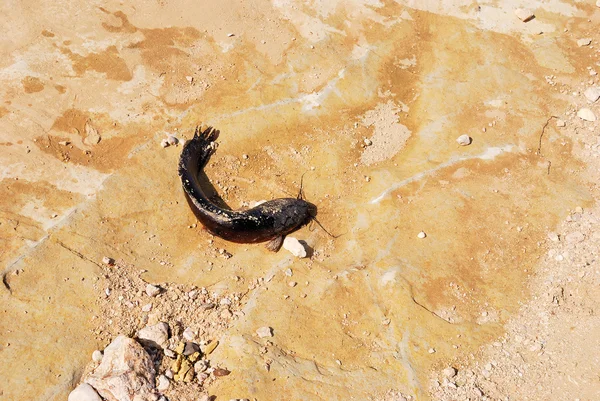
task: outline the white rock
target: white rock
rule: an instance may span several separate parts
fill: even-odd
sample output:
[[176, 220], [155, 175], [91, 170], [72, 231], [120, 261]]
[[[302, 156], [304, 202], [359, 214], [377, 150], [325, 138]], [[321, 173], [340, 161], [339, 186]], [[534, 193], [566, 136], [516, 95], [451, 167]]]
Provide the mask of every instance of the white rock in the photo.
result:
[[370, 139], [366, 138], [365, 137], [364, 141], [363, 141], [366, 146], [370, 146], [372, 145], [372, 141]]
[[70, 393], [68, 397], [68, 401], [102, 401], [101, 397], [98, 394], [93, 387], [86, 383], [83, 383], [78, 386]]
[[589, 102], [593, 103], [597, 101], [600, 97], [600, 87], [591, 87], [584, 91], [584, 95]]
[[596, 117], [594, 113], [588, 108], [582, 108], [577, 112], [577, 116], [581, 119], [587, 121], [593, 122], [596, 121]]
[[460, 136], [456, 140], [458, 144], [462, 146], [467, 146], [471, 144], [472, 140], [472, 138], [465, 134], [464, 134]]
[[147, 326], [138, 331], [137, 336], [141, 341], [145, 341], [149, 342], [152, 346], [160, 346], [161, 348], [165, 348], [168, 342], [169, 336], [169, 325], [164, 322], [160, 322], [154, 325]]
[[160, 287], [152, 285], [153, 284], [147, 284], [146, 288], [146, 292], [148, 296], [154, 297], [158, 295], [161, 291]]
[[256, 334], [261, 338], [268, 337], [273, 337], [272, 328], [265, 326], [256, 330]]
[[85, 378], [84, 382], [92, 386], [97, 391], [99, 395], [107, 401], [155, 401], [159, 398], [155, 388], [155, 372], [153, 363], [150, 357], [138, 342], [125, 336], [119, 336], [105, 348], [102, 363], [97, 367]]
[[456, 369], [452, 367], [447, 367], [449, 368], [445, 368], [442, 372], [445, 377], [450, 378], [456, 376], [457, 372], [457, 370]]
[[169, 378], [164, 375], [160, 375], [158, 378], [158, 380], [157, 389], [162, 392], [166, 391], [170, 386], [170, 382]]
[[514, 12], [517, 17], [524, 22], [527, 22], [533, 19], [535, 16], [531, 10], [522, 8], [516, 8]]
[[146, 304], [141, 308], [143, 312], [150, 312], [152, 310], [153, 306], [153, 304], [151, 303], [147, 303], [149, 304]]
[[558, 242], [560, 239], [558, 234], [554, 232], [550, 232], [548, 233], [548, 237], [551, 241], [555, 242]]
[[174, 146], [178, 144], [179, 142], [179, 141], [175, 136], [171, 135], [169, 135], [167, 139], [168, 144]]
[[556, 122], [557, 127], [564, 127], [566, 126], [566, 122], [564, 120], [558, 119]]
[[107, 265], [111, 266], [115, 264], [115, 260], [112, 258], [105, 256], [104, 258], [103, 256], [102, 262]]
[[417, 236], [419, 239], [423, 239], [427, 237], [425, 236], [427, 236], [425, 232], [421, 231], [422, 232], [419, 232]]
[[584, 38], [577, 40], [577, 45], [580, 47], [587, 46], [591, 44], [592, 40], [591, 38]]
[[192, 341], [196, 338], [196, 334], [194, 332], [191, 328], [186, 328], [182, 334], [184, 338], [188, 341]]
[[283, 248], [287, 250], [297, 257], [302, 258], [306, 257], [307, 253], [305, 248], [303, 244], [299, 242], [296, 238], [288, 236], [283, 240]]
[[197, 375], [201, 373], [206, 371], [208, 367], [208, 361], [203, 359], [198, 361], [194, 364], [194, 370]]
[[95, 362], [101, 362], [103, 358], [103, 354], [101, 351], [97, 350], [95, 350], [92, 354], [92, 360]]
[[169, 146], [169, 143], [167, 139], [165, 139], [161, 140], [161, 144], [160, 142], [161, 147], [165, 148]]

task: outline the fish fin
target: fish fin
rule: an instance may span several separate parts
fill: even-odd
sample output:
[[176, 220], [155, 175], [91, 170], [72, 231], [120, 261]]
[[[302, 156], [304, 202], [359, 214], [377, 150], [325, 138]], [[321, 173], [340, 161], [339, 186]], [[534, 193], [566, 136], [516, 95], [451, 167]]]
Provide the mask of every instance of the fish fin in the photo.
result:
[[274, 252], [276, 252], [281, 248], [283, 241], [284, 237], [282, 236], [278, 236], [269, 241], [265, 246], [267, 250]]

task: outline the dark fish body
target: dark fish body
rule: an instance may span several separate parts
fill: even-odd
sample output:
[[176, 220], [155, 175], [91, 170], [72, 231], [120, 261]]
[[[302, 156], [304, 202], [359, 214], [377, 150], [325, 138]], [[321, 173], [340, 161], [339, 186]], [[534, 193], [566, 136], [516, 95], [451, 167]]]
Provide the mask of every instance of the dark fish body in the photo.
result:
[[209, 200], [202, 189], [197, 175], [205, 166], [216, 148], [215, 140], [220, 132], [209, 128], [202, 132], [197, 128], [193, 139], [187, 142], [182, 151], [179, 164], [179, 174], [181, 178], [184, 192], [189, 205], [197, 218], [209, 232], [226, 240], [239, 243], [255, 243], [275, 240], [277, 248], [284, 236], [299, 228], [310, 220], [316, 213], [316, 207], [310, 203], [301, 199], [289, 198], [282, 198], [269, 201], [247, 210], [237, 211], [221, 208]]

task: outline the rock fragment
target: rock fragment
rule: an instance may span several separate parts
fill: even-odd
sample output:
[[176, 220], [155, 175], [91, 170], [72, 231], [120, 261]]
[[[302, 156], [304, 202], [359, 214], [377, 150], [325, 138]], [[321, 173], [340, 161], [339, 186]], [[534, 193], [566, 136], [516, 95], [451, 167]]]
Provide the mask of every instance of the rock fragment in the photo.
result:
[[261, 338], [268, 337], [272, 337], [273, 335], [272, 328], [267, 326], [265, 326], [256, 330], [256, 334]]
[[95, 362], [101, 362], [103, 358], [103, 354], [101, 351], [97, 350], [95, 350], [92, 354], [92, 360]]
[[306, 258], [307, 254], [306, 250], [303, 244], [294, 237], [287, 236], [283, 242], [283, 248], [287, 250], [295, 256], [299, 258]]
[[142, 343], [146, 343], [151, 346], [158, 348], [166, 348], [169, 338], [169, 326], [166, 322], [161, 322], [154, 325], [147, 326], [139, 330], [137, 336]]
[[594, 113], [588, 108], [582, 108], [577, 112], [577, 116], [581, 119], [585, 121], [593, 122], [596, 121], [596, 117]]
[[104, 257], [103, 257], [102, 261], [105, 265], [112, 266], [115, 264], [115, 260], [112, 258], [106, 256]]
[[86, 383], [82, 383], [75, 388], [68, 396], [68, 401], [102, 401], [101, 398], [93, 387]]
[[138, 342], [132, 339], [121, 335], [114, 339], [112, 343], [108, 345], [104, 351], [104, 356], [101, 364], [97, 367], [85, 378], [84, 382], [95, 388], [99, 395], [107, 401], [133, 401], [142, 400], [155, 401], [159, 398], [155, 388], [155, 372], [153, 363], [150, 357]]
[[593, 103], [597, 101], [600, 97], [600, 87], [590, 87], [584, 91], [584, 95], [589, 102]]
[[447, 367], [449, 368], [446, 368], [442, 371], [443, 375], [447, 378], [451, 378], [457, 375], [457, 370], [456, 369], [452, 367]]
[[465, 134], [464, 134], [460, 136], [456, 140], [458, 144], [462, 146], [467, 146], [471, 144], [472, 143], [472, 139], [469, 135]]
[[559, 118], [556, 122], [556, 126], [559, 127], [564, 127], [566, 126], [566, 122], [564, 120], [560, 119]]
[[170, 382], [169, 378], [164, 375], [160, 375], [158, 378], [158, 380], [157, 389], [162, 392], [167, 391], [170, 386]]
[[423, 239], [427, 237], [425, 236], [427, 236], [425, 232], [422, 231], [418, 233], [417, 236], [419, 239]]
[[145, 290], [147, 295], [151, 297], [156, 297], [161, 292], [161, 288], [157, 286], [155, 286], [151, 284], [147, 284], [147, 285]]
[[582, 38], [577, 40], [577, 45], [580, 47], [587, 46], [591, 44], [592, 40], [591, 38]]
[[514, 10], [515, 14], [521, 21], [526, 22], [527, 22], [535, 18], [535, 16], [533, 12], [529, 9], [523, 8], [518, 8]]

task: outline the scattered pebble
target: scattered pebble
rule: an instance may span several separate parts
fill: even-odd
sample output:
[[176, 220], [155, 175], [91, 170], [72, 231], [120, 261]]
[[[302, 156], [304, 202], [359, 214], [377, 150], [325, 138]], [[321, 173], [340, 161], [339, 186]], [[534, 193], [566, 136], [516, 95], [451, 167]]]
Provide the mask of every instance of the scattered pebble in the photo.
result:
[[192, 329], [190, 328], [186, 328], [183, 333], [183, 337], [187, 340], [189, 341], [193, 341], [196, 337], [196, 335]]
[[193, 77], [191, 76], [186, 76], [186, 80], [190, 83], [194, 82], [193, 81]]
[[551, 241], [555, 242], [558, 242], [560, 239], [558, 234], [554, 232], [550, 232], [548, 233], [548, 237]]
[[582, 38], [578, 40], [577, 41], [577, 45], [580, 47], [587, 46], [591, 44], [592, 40], [591, 38]]
[[419, 239], [423, 239], [427, 237], [425, 236], [427, 236], [425, 232], [421, 231], [422, 232], [419, 232], [417, 236]]
[[303, 244], [299, 242], [296, 238], [288, 236], [287, 235], [283, 242], [283, 248], [287, 250], [295, 256], [299, 258], [306, 258], [307, 254], [306, 250]]
[[456, 369], [452, 367], [447, 367], [449, 368], [445, 368], [442, 372], [445, 377], [450, 378], [456, 376], [457, 372], [457, 370]]
[[160, 143], [161, 147], [165, 148], [169, 146], [169, 143], [167, 139], [162, 139]]
[[288, 286], [293, 287], [295, 287], [297, 284], [298, 283], [294, 281], [290, 281], [288, 284]]
[[267, 326], [265, 326], [256, 330], [256, 334], [261, 338], [268, 337], [272, 337], [273, 335], [272, 328]]
[[92, 360], [95, 362], [101, 362], [103, 358], [103, 354], [102, 351], [98, 350], [95, 350], [92, 354]]
[[143, 342], [147, 342], [151, 345], [157, 347], [166, 348], [169, 338], [169, 326], [166, 322], [161, 322], [154, 325], [144, 327], [138, 331], [137, 335], [138, 339]]
[[164, 375], [160, 375], [158, 378], [157, 389], [162, 392], [167, 391], [170, 386], [170, 382], [169, 378]]
[[366, 146], [370, 146], [372, 145], [372, 141], [370, 139], [366, 138], [365, 137], [364, 141], [363, 141]]
[[293, 273], [292, 269], [288, 268], [287, 270], [286, 268], [285, 275], [289, 277], [290, 277], [294, 274]]
[[245, 154], [244, 155], [243, 153], [242, 158], [247, 160], [249, 157], [249, 155]]
[[115, 264], [115, 260], [112, 258], [105, 256], [104, 258], [103, 256], [102, 262], [107, 265], [112, 266]]
[[146, 289], [146, 294], [151, 297], [156, 297], [161, 292], [161, 288], [157, 286], [155, 286], [151, 284], [147, 284]]
[[584, 95], [589, 102], [593, 103], [597, 101], [600, 97], [600, 87], [590, 87], [584, 91]]
[[430, 348], [428, 351], [429, 354], [432, 354], [436, 352], [437, 351], [433, 348]]
[[178, 145], [179, 141], [175, 136], [171, 135], [169, 135], [167, 139], [168, 144], [172, 146]]
[[233, 37], [234, 35], [234, 33], [228, 33], [227, 36], [229, 37]]
[[467, 146], [471, 144], [472, 143], [472, 139], [469, 135], [465, 134], [464, 134], [460, 136], [456, 140], [458, 144], [462, 146]]
[[566, 126], [566, 122], [564, 120], [558, 119], [556, 122], [556, 126], [559, 127], [564, 127]]
[[577, 112], [577, 116], [581, 119], [587, 121], [592, 122], [596, 121], [596, 117], [594, 113], [588, 108], [582, 108]]
[[531, 20], [536, 17], [535, 16], [531, 10], [523, 8], [518, 8], [514, 10], [515, 14], [521, 21], [526, 22], [527, 22]]
[[68, 401], [102, 401], [102, 399], [93, 387], [86, 383], [82, 383], [75, 388], [68, 396]]
[[147, 303], [149, 304], [146, 304], [141, 308], [143, 312], [150, 312], [152, 310], [153, 306], [153, 304], [151, 303]]

